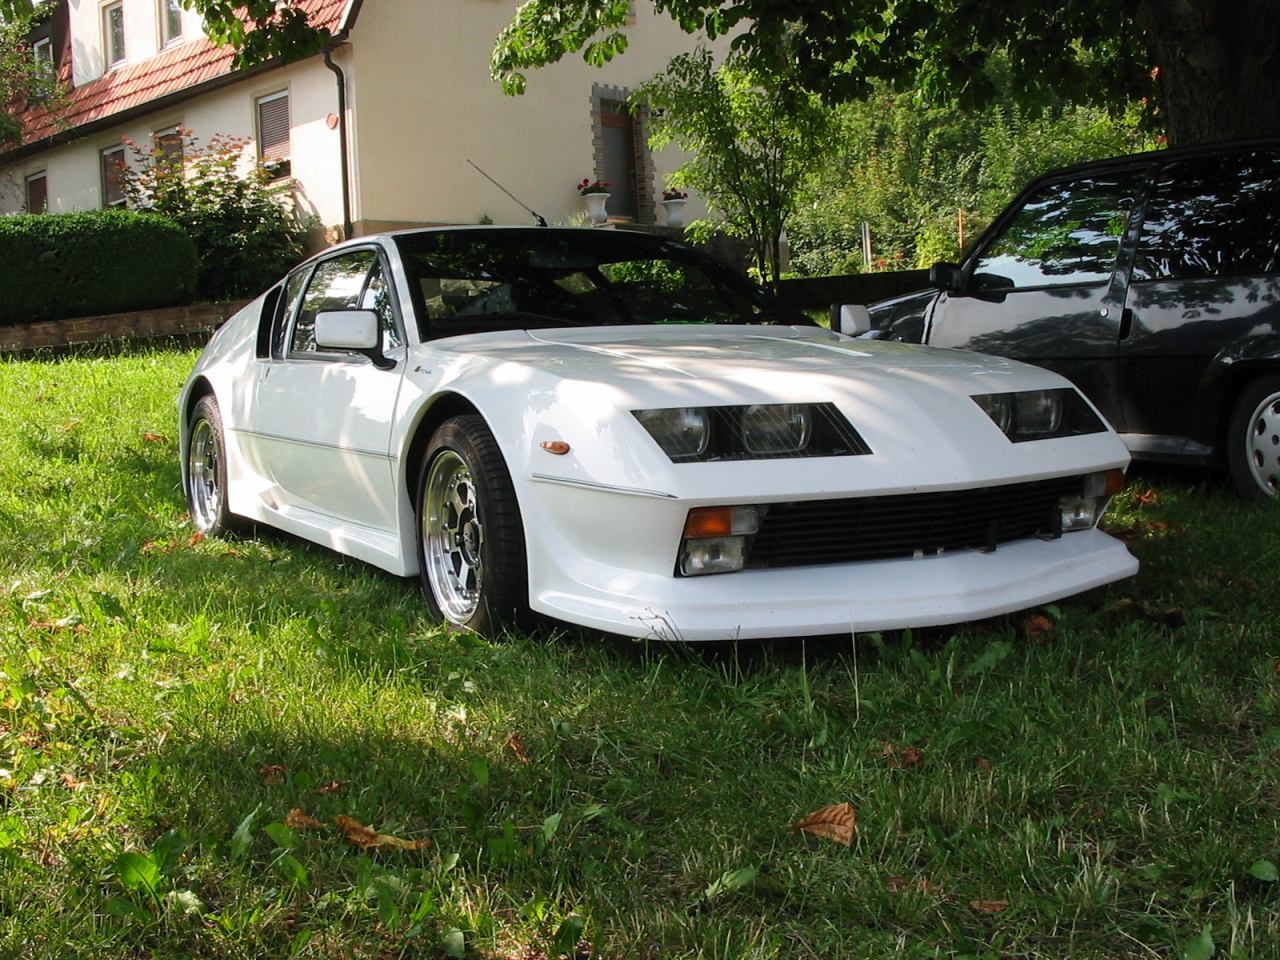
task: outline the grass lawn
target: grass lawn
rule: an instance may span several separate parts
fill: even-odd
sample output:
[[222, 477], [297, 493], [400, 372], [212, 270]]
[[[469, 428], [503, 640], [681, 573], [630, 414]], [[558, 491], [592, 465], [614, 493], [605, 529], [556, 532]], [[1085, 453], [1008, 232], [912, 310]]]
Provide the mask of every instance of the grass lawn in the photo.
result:
[[[1280, 510], [1243, 506], [1211, 478], [1139, 472], [1110, 519], [1144, 562], [1137, 579], [1027, 615], [930, 633], [689, 649], [563, 633], [490, 642], [444, 633], [425, 616], [417, 585], [280, 535], [219, 542], [191, 537], [178, 481], [174, 398], [195, 353], [178, 350], [62, 360], [9, 361], [0, 366], [0, 958], [163, 958], [653, 958], [1267, 958], [1280, 952]], [[807, 813], [848, 802], [857, 818], [851, 846], [792, 828]]]

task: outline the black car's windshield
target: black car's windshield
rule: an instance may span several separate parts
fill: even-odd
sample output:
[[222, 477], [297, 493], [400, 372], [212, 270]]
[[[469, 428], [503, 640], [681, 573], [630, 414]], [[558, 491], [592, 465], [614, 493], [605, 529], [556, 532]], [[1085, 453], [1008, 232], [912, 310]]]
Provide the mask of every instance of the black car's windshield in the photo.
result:
[[529, 228], [517, 229], [438, 231], [399, 235], [396, 239], [408, 277], [423, 340], [497, 330], [560, 326], [676, 323], [731, 324], [760, 323], [810, 324], [805, 315], [775, 300], [750, 283], [681, 244], [637, 233]]

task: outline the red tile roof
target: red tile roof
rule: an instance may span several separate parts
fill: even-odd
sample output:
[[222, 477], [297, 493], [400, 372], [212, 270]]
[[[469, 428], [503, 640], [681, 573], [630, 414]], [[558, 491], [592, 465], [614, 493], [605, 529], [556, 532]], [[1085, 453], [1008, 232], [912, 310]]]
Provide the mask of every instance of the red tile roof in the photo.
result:
[[[164, 49], [146, 60], [119, 68], [69, 91], [57, 118], [40, 107], [30, 109], [25, 118], [24, 144], [29, 144], [130, 110], [233, 73], [233, 50], [218, 46], [202, 36]], [[349, 0], [296, 0], [297, 6], [306, 11], [312, 25], [326, 28], [335, 33]]]

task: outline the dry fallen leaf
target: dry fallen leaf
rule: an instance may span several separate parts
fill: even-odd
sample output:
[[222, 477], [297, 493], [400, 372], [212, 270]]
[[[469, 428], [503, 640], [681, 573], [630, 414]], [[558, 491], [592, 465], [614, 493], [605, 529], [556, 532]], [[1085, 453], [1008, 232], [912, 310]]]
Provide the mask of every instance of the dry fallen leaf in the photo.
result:
[[970, 902], [970, 906], [976, 911], [985, 914], [992, 915], [1000, 913], [1007, 909], [1010, 905], [1008, 901], [1000, 900], [975, 900]]
[[815, 835], [841, 844], [847, 847], [851, 845], [856, 829], [856, 816], [851, 803], [845, 803], [830, 805], [813, 812], [795, 823], [792, 829], [811, 833]]
[[517, 760], [523, 764], [529, 764], [531, 761], [521, 740], [517, 734], [512, 733], [506, 741], [506, 747], [513, 753]]
[[280, 775], [286, 772], [287, 767], [280, 764], [274, 764], [261, 766], [258, 772], [263, 778], [266, 785], [273, 786], [279, 782]]
[[1029, 640], [1037, 644], [1046, 645], [1056, 639], [1056, 626], [1050, 618], [1042, 614], [1035, 614], [1027, 618], [1024, 623], [1024, 630]]
[[199, 531], [195, 531], [189, 536], [187, 544], [188, 547], [193, 547], [201, 542], [205, 539], [205, 534]]
[[347, 782], [335, 780], [318, 787], [316, 792], [320, 795], [327, 795], [340, 793], [346, 789]]
[[920, 765], [923, 760], [921, 751], [916, 747], [912, 745], [907, 747], [901, 752], [899, 764], [904, 767], [914, 767]]
[[290, 810], [285, 819], [285, 825], [291, 829], [297, 830], [302, 829], [317, 829], [325, 827], [323, 823], [308, 815], [299, 809], [295, 808]]
[[431, 841], [425, 838], [411, 841], [392, 836], [380, 834], [351, 817], [340, 815], [334, 818], [335, 825], [343, 832], [345, 839], [364, 850], [375, 848], [391, 848], [414, 851], [430, 846]]
[[164, 435], [148, 431], [143, 433], [142, 438], [144, 442], [153, 443], [168, 443], [168, 438]]
[[977, 758], [977, 766], [984, 772], [991, 772], [992, 768], [992, 765], [988, 759], [981, 756]]
[[81, 790], [87, 785], [86, 782], [77, 778], [72, 774], [64, 772], [62, 778], [63, 785], [70, 790], [77, 791]]
[[914, 888], [924, 895], [938, 897], [945, 896], [944, 891], [941, 885], [933, 882], [924, 877], [919, 877], [913, 882], [901, 876], [891, 876], [886, 883], [886, 889], [891, 892], [902, 892]]

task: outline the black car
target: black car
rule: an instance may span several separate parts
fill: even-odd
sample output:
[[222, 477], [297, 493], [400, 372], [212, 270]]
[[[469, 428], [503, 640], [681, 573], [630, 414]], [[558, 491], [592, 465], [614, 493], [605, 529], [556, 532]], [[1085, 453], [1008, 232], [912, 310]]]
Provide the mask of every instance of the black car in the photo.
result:
[[1032, 182], [978, 240], [961, 265], [936, 264], [930, 275], [934, 288], [872, 305], [873, 336], [976, 350], [1025, 360], [1056, 370], [1074, 381], [1111, 421], [1137, 458], [1227, 463], [1238, 491], [1250, 499], [1273, 500], [1280, 488], [1280, 139], [1160, 151], [1056, 170]]

